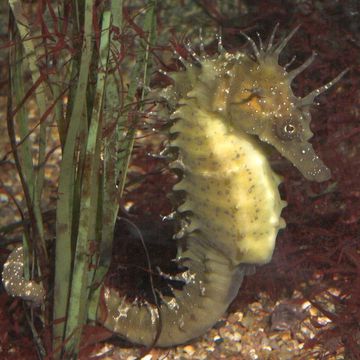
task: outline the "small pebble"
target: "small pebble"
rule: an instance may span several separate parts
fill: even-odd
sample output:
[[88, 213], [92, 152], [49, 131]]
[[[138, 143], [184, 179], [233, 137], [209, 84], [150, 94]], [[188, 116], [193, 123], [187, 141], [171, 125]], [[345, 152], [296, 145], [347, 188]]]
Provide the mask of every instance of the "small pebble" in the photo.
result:
[[206, 350], [209, 352], [212, 352], [216, 349], [212, 346], [208, 346]]
[[321, 325], [325, 326], [326, 325], [329, 323], [331, 323], [331, 321], [328, 317], [324, 316], [323, 317], [319, 317], [317, 318], [317, 322]]
[[235, 312], [237, 313], [233, 313], [229, 315], [228, 320], [229, 323], [234, 324], [238, 323], [242, 321], [244, 316], [242, 312]]
[[262, 310], [263, 308], [262, 304], [259, 302], [255, 302], [249, 305], [249, 309], [253, 312], [256, 313]]
[[241, 340], [242, 337], [240, 333], [238, 332], [236, 332], [234, 333], [229, 336], [229, 338], [232, 342], [233, 341], [237, 342]]
[[145, 355], [145, 356], [140, 359], [142, 360], [152, 360], [152, 355], [150, 354], [149, 354]]
[[184, 347], [184, 352], [189, 355], [191, 356], [195, 353], [195, 349], [192, 345], [188, 345]]
[[251, 349], [249, 352], [249, 356], [251, 360], [257, 360], [259, 358], [257, 354], [255, 349]]
[[224, 342], [224, 339], [221, 337], [217, 335], [217, 336], [214, 337], [214, 341], [216, 344], [220, 344]]

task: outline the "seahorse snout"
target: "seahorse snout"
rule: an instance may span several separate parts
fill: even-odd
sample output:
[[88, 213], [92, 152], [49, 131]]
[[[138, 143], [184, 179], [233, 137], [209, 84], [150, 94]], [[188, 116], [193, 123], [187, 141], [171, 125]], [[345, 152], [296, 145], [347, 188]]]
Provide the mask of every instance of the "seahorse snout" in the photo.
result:
[[294, 141], [290, 143], [279, 142], [275, 145], [276, 149], [296, 167], [302, 174], [307, 180], [319, 182], [325, 181], [331, 179], [331, 171], [323, 162], [315, 152], [312, 145], [306, 141]]

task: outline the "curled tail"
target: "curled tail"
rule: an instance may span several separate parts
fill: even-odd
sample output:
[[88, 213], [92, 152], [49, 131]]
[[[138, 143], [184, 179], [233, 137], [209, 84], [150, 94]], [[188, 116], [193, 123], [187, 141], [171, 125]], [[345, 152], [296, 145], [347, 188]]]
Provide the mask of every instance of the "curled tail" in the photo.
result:
[[225, 312], [238, 291], [243, 279], [245, 268], [233, 266], [229, 260], [217, 250], [213, 249], [195, 234], [190, 234], [188, 241], [189, 245], [187, 250], [178, 258], [178, 263], [189, 268], [176, 278], [185, 284], [182, 290], [173, 289], [173, 297], [163, 296], [158, 308], [147, 302], [128, 302], [126, 296], [120, 297], [113, 288], [105, 288], [104, 297], [106, 309], [98, 312], [99, 321], [106, 327], [134, 343], [150, 346], [156, 342], [156, 346], [166, 347], [188, 342], [190, 340], [203, 334], [216, 323]]

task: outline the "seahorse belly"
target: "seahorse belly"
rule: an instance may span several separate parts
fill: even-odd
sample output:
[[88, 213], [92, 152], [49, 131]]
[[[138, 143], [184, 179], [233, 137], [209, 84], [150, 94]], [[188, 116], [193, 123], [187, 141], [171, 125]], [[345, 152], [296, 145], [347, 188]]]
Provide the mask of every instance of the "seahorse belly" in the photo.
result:
[[187, 100], [175, 114], [180, 120], [171, 128], [171, 132], [178, 133], [177, 138], [170, 144], [179, 148], [179, 156], [184, 165], [184, 176], [181, 182], [174, 186], [174, 190], [184, 190], [187, 194], [187, 201], [179, 207], [178, 212], [192, 211], [191, 222], [187, 231], [200, 231], [211, 245], [229, 258], [234, 265], [242, 263], [264, 263], [270, 260], [273, 252], [277, 231], [284, 225], [280, 215], [284, 203], [280, 198], [278, 190], [279, 181], [277, 176], [273, 173], [261, 148], [250, 136], [243, 132], [236, 132], [217, 115], [200, 109], [195, 100]]

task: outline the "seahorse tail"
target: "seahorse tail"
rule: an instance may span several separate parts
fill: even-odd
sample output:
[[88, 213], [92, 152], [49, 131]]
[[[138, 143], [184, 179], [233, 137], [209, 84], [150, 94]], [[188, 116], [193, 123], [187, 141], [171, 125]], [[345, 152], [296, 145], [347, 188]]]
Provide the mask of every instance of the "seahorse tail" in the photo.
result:
[[193, 233], [188, 236], [188, 249], [178, 257], [178, 261], [182, 266], [186, 266], [187, 270], [178, 276], [177, 280], [181, 280], [185, 285], [181, 290], [173, 289], [174, 297], [162, 296], [158, 308], [150, 303], [137, 301], [131, 302], [127, 301], [126, 297], [120, 297], [116, 290], [105, 287], [104, 292], [105, 307], [99, 307], [98, 319], [103, 325], [131, 342], [148, 346], [155, 345], [161, 347], [167, 347], [185, 343], [203, 334], [216, 323], [226, 311], [229, 305], [236, 295], [242, 282], [245, 270], [241, 267], [234, 267], [228, 259], [218, 251], [214, 249], [202, 239], [200, 234]]
[[39, 305], [44, 301], [45, 297], [45, 291], [42, 284], [34, 281], [25, 279], [24, 274], [24, 261], [23, 246], [19, 246], [13, 250], [8, 257], [4, 265], [2, 275], [2, 279], [4, 287], [8, 294], [15, 297], [20, 297], [25, 300], [31, 301]]

